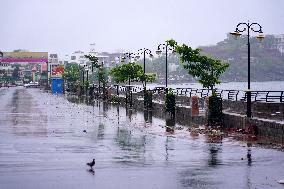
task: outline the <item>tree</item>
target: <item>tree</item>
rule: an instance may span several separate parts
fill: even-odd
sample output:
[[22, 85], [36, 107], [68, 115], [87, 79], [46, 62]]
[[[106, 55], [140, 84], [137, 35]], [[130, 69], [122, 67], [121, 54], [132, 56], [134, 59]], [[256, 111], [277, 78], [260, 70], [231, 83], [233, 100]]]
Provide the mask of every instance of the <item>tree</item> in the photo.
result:
[[[118, 66], [113, 68], [110, 73], [113, 77], [116, 83], [119, 83], [128, 81], [128, 84], [129, 86], [131, 81], [142, 82], [146, 81], [147, 82], [153, 82], [155, 79], [156, 75], [154, 74], [144, 74], [143, 69], [141, 65], [133, 62], [132, 64], [131, 62], [127, 64], [122, 64]], [[152, 106], [152, 95], [144, 90], [144, 107], [147, 108], [153, 107]], [[130, 87], [128, 87], [128, 95], [126, 95], [126, 101], [129, 97], [130, 91]], [[130, 107], [131, 105], [132, 101], [130, 99]]]
[[133, 62], [134, 63], [122, 64], [113, 68], [110, 73], [113, 77], [115, 81], [115, 82], [119, 83], [128, 81], [129, 86], [130, 84], [130, 82], [133, 81], [141, 82], [144, 81], [149, 82], [153, 82], [155, 79], [156, 75], [152, 73], [145, 74], [143, 73], [143, 69], [141, 65]]
[[67, 81], [68, 89], [69, 87], [70, 91], [75, 92], [77, 88], [77, 85], [79, 81], [80, 76], [79, 71], [78, 65], [74, 64], [69, 64], [71, 65], [66, 66], [64, 73], [63, 72], [62, 76], [65, 81]]
[[92, 67], [92, 71], [93, 73], [93, 68], [98, 68], [102, 66], [98, 64], [98, 58], [96, 56], [89, 54], [90, 55], [85, 55], [84, 57], [90, 60]]
[[108, 71], [104, 66], [103, 68], [102, 66], [98, 68], [98, 73], [97, 77], [98, 79], [103, 85], [104, 86], [107, 84], [108, 80], [108, 74], [109, 76]]
[[133, 81], [139, 81], [143, 74], [143, 69], [141, 65], [134, 63], [130, 63], [126, 64], [122, 64], [118, 66], [111, 69], [110, 73], [113, 77], [116, 83], [120, 83], [128, 81], [129, 86], [130, 84], [130, 82]]
[[15, 67], [12, 73], [12, 77], [15, 82], [16, 79], [16, 82], [19, 78], [19, 68], [20, 66], [19, 65], [15, 65]]
[[197, 79], [203, 86], [205, 88], [211, 89], [213, 95], [209, 99], [209, 107], [208, 120], [208, 124], [213, 125], [219, 124], [223, 122], [222, 103], [222, 99], [216, 96], [216, 89], [213, 87], [220, 82], [219, 77], [220, 79], [221, 74], [225, 72], [225, 71], [230, 65], [226, 63], [223, 63], [219, 60], [208, 57], [200, 54], [201, 49], [194, 49], [184, 44], [179, 46], [176, 41], [170, 40], [166, 42], [168, 42], [175, 50], [179, 55], [184, 67], [188, 72], [188, 73], [197, 78]]
[[221, 74], [223, 74], [229, 66], [230, 65], [226, 63], [222, 63], [221, 60], [211, 58], [207, 56], [203, 55], [200, 54], [201, 50], [202, 49], [194, 49], [184, 44], [182, 45], [178, 45], [176, 41], [172, 40], [168, 40], [167, 42], [171, 45], [180, 56], [180, 59], [183, 64], [183, 67], [187, 70], [189, 74], [196, 78], [203, 86], [205, 88], [211, 89], [212, 91], [212, 95], [214, 96], [216, 95], [216, 91], [214, 88], [215, 85], [220, 83], [219, 77], [220, 79]]

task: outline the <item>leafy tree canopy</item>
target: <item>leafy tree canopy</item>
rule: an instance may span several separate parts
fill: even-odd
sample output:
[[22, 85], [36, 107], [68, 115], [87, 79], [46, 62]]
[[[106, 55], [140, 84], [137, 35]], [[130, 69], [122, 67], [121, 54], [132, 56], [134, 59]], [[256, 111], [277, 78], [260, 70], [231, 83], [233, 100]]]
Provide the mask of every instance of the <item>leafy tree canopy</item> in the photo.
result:
[[129, 81], [142, 81], [151, 82], [155, 81], [156, 75], [157, 74], [151, 73], [144, 74], [143, 71], [143, 69], [141, 65], [133, 62], [134, 63], [122, 64], [113, 68], [110, 73], [113, 77], [114, 79], [117, 83]]
[[113, 77], [114, 79], [117, 83], [124, 82], [129, 81], [127, 80], [138, 81], [143, 74], [143, 69], [141, 65], [134, 63], [129, 63], [127, 64], [122, 64], [118, 66], [113, 68], [110, 73]]
[[62, 75], [63, 79], [67, 81], [67, 82], [74, 83], [80, 78], [78, 65], [73, 64], [68, 66], [65, 69], [64, 73]]
[[167, 43], [174, 48], [176, 52], [180, 55], [180, 59], [183, 64], [183, 67], [187, 70], [189, 74], [196, 78], [202, 84], [204, 88], [210, 88], [214, 95], [214, 93], [213, 89], [216, 84], [221, 83], [219, 79], [222, 73], [224, 73], [227, 68], [228, 68], [229, 64], [225, 63], [222, 63], [220, 60], [211, 58], [200, 54], [201, 50], [202, 49], [194, 49], [184, 44], [180, 45], [179, 46], [175, 40], [168, 40]]
[[90, 55], [85, 55], [84, 57], [90, 60], [90, 61], [92, 65], [92, 67], [99, 68], [102, 66], [98, 64], [98, 58], [96, 56], [89, 54]]

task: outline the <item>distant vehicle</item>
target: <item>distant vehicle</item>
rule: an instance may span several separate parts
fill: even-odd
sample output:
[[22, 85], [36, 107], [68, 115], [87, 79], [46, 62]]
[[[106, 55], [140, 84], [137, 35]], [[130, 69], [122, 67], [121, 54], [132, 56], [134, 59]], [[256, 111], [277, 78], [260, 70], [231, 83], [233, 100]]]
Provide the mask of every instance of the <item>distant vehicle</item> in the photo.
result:
[[24, 87], [29, 88], [35, 88], [39, 87], [39, 83], [37, 82], [31, 82], [27, 84], [24, 84]]
[[15, 81], [15, 85], [19, 86], [23, 86], [23, 84], [24, 86], [23, 81]]

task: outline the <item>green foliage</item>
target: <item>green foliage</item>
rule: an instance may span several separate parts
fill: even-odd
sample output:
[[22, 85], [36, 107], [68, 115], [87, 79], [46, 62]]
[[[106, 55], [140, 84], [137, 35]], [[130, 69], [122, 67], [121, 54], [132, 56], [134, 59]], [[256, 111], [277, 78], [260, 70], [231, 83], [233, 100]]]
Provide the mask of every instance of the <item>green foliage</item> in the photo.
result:
[[143, 69], [141, 65], [134, 63], [129, 63], [127, 64], [122, 64], [118, 66], [111, 69], [110, 74], [113, 76], [114, 80], [118, 83], [129, 81], [129, 80], [134, 81], [139, 81], [140, 79], [143, 75]]
[[73, 64], [74, 65], [71, 65], [65, 68], [64, 73], [62, 75], [63, 79], [67, 81], [68, 82], [76, 82], [79, 78], [79, 69], [77, 65]]
[[131, 80], [129, 81], [143, 82], [141, 81], [151, 82], [155, 81], [156, 77], [156, 74], [152, 73], [147, 73], [144, 75], [142, 66], [139, 64], [132, 62], [133, 63], [123, 64], [122, 64], [118, 66], [111, 69], [110, 74], [117, 83], [125, 82]]
[[12, 79], [14, 80], [18, 80], [19, 78], [19, 70], [20, 64], [19, 66], [18, 64], [14, 66], [14, 69], [12, 75]]
[[166, 95], [165, 105], [166, 107], [166, 112], [170, 113], [173, 117], [175, 115], [175, 111], [176, 105], [175, 96], [172, 90], [173, 89], [169, 89], [168, 93]]
[[12, 77], [7, 75], [7, 72], [5, 70], [1, 70], [0, 74], [1, 72], [2, 76], [0, 77], [0, 81], [3, 82], [8, 82], [12, 81]]
[[142, 74], [139, 79], [140, 81], [153, 82], [156, 80], [156, 74], [154, 73], [144, 73], [146, 74]]
[[169, 40], [167, 40], [166, 43], [172, 47], [173, 47], [177, 46], [177, 42], [175, 40], [171, 39]]
[[73, 64], [66, 66], [66, 67], [63, 74], [62, 73], [62, 78], [66, 81], [68, 86], [71, 91], [76, 91], [77, 85], [79, 83], [77, 83], [80, 77], [78, 65], [74, 64]]
[[[168, 79], [175, 80], [175, 82], [188, 82], [193, 80], [193, 78], [189, 76], [187, 72], [180, 63], [179, 57], [177, 53], [172, 53], [172, 51], [168, 51], [167, 61], [168, 63]], [[146, 58], [145, 63], [146, 61], [145, 67], [146, 65], [146, 72], [151, 73], [155, 73], [155, 82], [161, 83], [165, 83], [166, 71], [166, 58], [165, 53], [162, 53], [162, 54], [155, 58], [149, 59]], [[140, 64], [142, 67], [143, 65], [143, 59], [141, 59], [141, 60], [136, 63]]]
[[215, 85], [220, 83], [219, 79], [222, 73], [224, 73], [227, 68], [228, 68], [229, 64], [225, 63], [222, 63], [220, 60], [211, 58], [200, 54], [201, 50], [202, 49], [194, 49], [184, 44], [182, 45], [178, 45], [174, 40], [170, 40], [166, 42], [168, 42], [180, 56], [180, 59], [183, 64], [184, 68], [188, 71], [188, 73], [194, 77], [202, 84], [204, 88], [209, 88], [213, 91], [213, 96], [215, 94], [213, 89]]
[[111, 101], [113, 103], [120, 103], [120, 98], [118, 96], [112, 95], [111, 98], [110, 102]]
[[108, 77], [109, 73], [107, 69], [103, 67], [101, 67], [98, 69], [98, 73], [97, 77], [100, 82], [104, 85], [107, 84], [108, 80]]
[[97, 68], [103, 67], [102, 66], [98, 64], [98, 58], [96, 56], [89, 54], [90, 55], [85, 55], [84, 57], [90, 60], [90, 61], [92, 65], [92, 67]]
[[[251, 60], [250, 64], [251, 68], [251, 81], [267, 81], [284, 80], [284, 66], [283, 62], [284, 58], [284, 54], [275, 49], [279, 44], [279, 41], [272, 35], [266, 35], [264, 40], [260, 42], [254, 37], [250, 37], [250, 42], [251, 52], [250, 50]], [[222, 80], [229, 81], [247, 81], [248, 61], [248, 55], [247, 36], [243, 35], [236, 40], [228, 34], [228, 37], [222, 41], [213, 46], [203, 46], [201, 53], [205, 55], [209, 55], [228, 62], [231, 65], [221, 77]]]
[[26, 83], [30, 83], [28, 82], [32, 81], [32, 76], [26, 75], [24, 76], [24, 80]]
[[98, 57], [97, 57], [93, 55], [89, 54], [90, 55], [85, 55], [85, 58], [88, 58], [90, 60], [92, 67], [92, 72], [94, 67], [95, 68], [97, 69], [96, 76], [96, 77], [100, 83], [101, 82], [103, 85], [107, 84], [108, 80], [108, 73], [107, 69], [102, 66], [104, 65], [98, 64]]
[[89, 89], [90, 85], [90, 81], [84, 81], [84, 84], [83, 85], [85, 89]]

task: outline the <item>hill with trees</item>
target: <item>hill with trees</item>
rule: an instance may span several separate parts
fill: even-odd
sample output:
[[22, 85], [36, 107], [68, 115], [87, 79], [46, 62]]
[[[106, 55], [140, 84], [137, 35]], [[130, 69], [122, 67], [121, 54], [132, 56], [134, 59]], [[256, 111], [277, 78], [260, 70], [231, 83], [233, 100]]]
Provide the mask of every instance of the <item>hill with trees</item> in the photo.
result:
[[[282, 53], [276, 48], [279, 42], [277, 40], [273, 35], [267, 35], [262, 42], [257, 41], [255, 37], [250, 38], [251, 46], [251, 81], [284, 81], [284, 53]], [[220, 78], [222, 82], [239, 81], [247, 81], [248, 62], [247, 36], [241, 36], [236, 41], [232, 36], [228, 34], [228, 37], [215, 45], [209, 46], [203, 46], [199, 47], [202, 54], [218, 59], [221, 59], [224, 63], [228, 63], [229, 67], [224, 74]], [[178, 83], [195, 82], [194, 78], [188, 74], [181, 63], [178, 55], [169, 53], [168, 56], [168, 83]], [[156, 82], [165, 84], [165, 54], [162, 55], [153, 59], [146, 59], [146, 73], [154, 73], [157, 75]], [[143, 64], [143, 60], [141, 60], [137, 63]]]
[[[281, 53], [276, 47], [278, 43], [277, 39], [272, 35], [267, 35], [262, 42], [257, 41], [255, 37], [250, 39], [251, 45], [251, 81], [275, 81], [280, 80], [284, 81], [284, 53]], [[247, 69], [248, 55], [247, 40], [247, 36], [240, 36], [240, 38], [236, 40], [228, 34], [228, 38], [220, 42], [213, 46], [204, 46], [200, 47], [203, 53], [212, 57], [221, 59], [229, 63], [229, 68], [224, 74], [221, 79], [224, 81], [247, 81], [247, 75], [248, 67]]]

